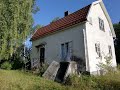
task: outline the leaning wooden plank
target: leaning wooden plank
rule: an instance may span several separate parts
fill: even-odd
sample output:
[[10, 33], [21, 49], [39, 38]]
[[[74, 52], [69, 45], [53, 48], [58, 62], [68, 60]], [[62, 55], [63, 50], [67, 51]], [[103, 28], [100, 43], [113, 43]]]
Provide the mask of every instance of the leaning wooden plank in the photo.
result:
[[54, 61], [53, 61], [48, 68], [43, 75], [43, 77], [47, 79], [54, 80], [56, 76], [58, 70], [60, 66], [58, 62]]

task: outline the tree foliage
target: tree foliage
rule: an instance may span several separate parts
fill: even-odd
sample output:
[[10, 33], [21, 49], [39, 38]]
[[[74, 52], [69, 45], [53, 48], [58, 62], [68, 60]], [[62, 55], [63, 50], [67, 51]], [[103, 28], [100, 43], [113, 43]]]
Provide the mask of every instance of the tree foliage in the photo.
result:
[[116, 35], [115, 46], [116, 55], [117, 63], [120, 63], [120, 23], [116, 23], [118, 24], [114, 24], [114, 27]]
[[32, 14], [31, 12], [33, 11], [33, 7], [35, 3], [35, 0], [0, 0], [0, 60], [3, 59], [7, 59], [11, 57], [12, 55], [16, 50], [23, 42], [26, 38], [26, 37], [28, 34], [31, 28], [32, 24]]
[[120, 38], [120, 22], [116, 24], [114, 24], [114, 27], [117, 39], [118, 38]]
[[37, 26], [36, 24], [33, 28], [32, 26], [31, 33], [32, 34], [38, 29], [44, 26], [42, 25], [37, 24]]

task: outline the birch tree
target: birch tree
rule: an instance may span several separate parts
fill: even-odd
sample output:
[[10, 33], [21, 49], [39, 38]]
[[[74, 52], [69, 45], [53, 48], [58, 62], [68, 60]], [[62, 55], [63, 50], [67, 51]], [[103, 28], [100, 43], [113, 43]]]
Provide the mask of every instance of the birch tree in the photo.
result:
[[34, 11], [35, 0], [0, 0], [0, 60], [3, 59], [7, 59], [11, 57], [12, 55], [21, 44], [22, 46], [23, 41], [25, 40], [31, 29], [32, 23], [33, 23], [32, 14], [33, 9]]

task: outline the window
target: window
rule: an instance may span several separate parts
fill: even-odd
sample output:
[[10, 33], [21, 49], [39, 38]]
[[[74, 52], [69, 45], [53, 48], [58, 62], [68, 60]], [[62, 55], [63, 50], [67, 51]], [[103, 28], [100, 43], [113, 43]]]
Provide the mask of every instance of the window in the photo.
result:
[[112, 58], [112, 49], [110, 45], [108, 46], [109, 52], [109, 54]]
[[64, 59], [64, 44], [61, 44], [61, 59]]
[[64, 60], [68, 60], [69, 59], [70, 61], [72, 50], [72, 46], [71, 42], [68, 42], [61, 44], [61, 59]]
[[95, 45], [95, 49], [98, 56], [101, 57], [100, 45], [101, 44], [97, 43]]
[[99, 20], [99, 26], [100, 30], [103, 30], [104, 32], [104, 22], [100, 17]]

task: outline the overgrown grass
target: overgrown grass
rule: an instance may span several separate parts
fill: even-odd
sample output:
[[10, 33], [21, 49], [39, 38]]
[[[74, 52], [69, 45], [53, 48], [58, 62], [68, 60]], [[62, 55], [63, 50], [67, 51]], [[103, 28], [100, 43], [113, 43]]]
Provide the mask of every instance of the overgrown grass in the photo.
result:
[[32, 74], [19, 71], [7, 70], [0, 70], [0, 90], [63, 90], [67, 89], [66, 87], [62, 86], [62, 85], [49, 80], [45, 80], [45, 79], [38, 76], [32, 75]]
[[118, 72], [109, 72], [105, 75], [101, 76], [88, 76], [82, 75], [79, 77], [76, 75], [74, 75], [70, 76], [70, 77], [66, 83], [66, 85], [71, 86], [71, 87], [76, 89], [77, 90], [120, 90], [120, 71], [116, 71]]
[[79, 77], [75, 75], [70, 76], [70, 79], [66, 79], [69, 80], [63, 85], [60, 84], [53, 81], [47, 80], [39, 76], [33, 75], [30, 73], [26, 73], [21, 71], [9, 70], [0, 70], [0, 90], [120, 90], [120, 71], [114, 72], [111, 73], [111, 72], [103, 76], [89, 76], [81, 75], [81, 77]]

